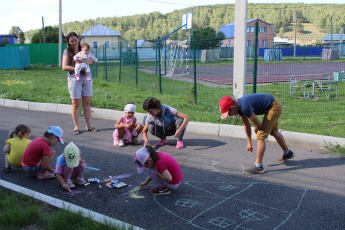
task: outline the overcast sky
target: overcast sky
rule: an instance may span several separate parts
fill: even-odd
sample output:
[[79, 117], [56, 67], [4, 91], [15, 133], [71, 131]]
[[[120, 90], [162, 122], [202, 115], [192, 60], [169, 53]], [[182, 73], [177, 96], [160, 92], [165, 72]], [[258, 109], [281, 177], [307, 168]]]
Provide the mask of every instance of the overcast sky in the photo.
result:
[[[118, 17], [130, 15], [150, 13], [154, 11], [158, 11], [162, 13], [168, 13], [173, 11], [190, 7], [202, 5], [224, 4], [233, 4], [236, 0], [147, 0], [96, 0], [62, 0], [62, 23], [74, 21], [82, 21], [86, 19], [95, 19], [98, 17]], [[12, 26], [19, 26], [24, 32], [29, 30], [42, 28], [42, 17], [44, 17], [44, 26], [51, 26], [58, 25], [59, 21], [59, 0], [7, 0], [4, 5], [5, 0], [2, 0], [2, 4], [0, 4], [0, 34], [8, 34]], [[345, 4], [345, 0], [259, 0], [248, 0], [248, 3], [296, 3], [300, 2], [307, 3], [330, 3]]]

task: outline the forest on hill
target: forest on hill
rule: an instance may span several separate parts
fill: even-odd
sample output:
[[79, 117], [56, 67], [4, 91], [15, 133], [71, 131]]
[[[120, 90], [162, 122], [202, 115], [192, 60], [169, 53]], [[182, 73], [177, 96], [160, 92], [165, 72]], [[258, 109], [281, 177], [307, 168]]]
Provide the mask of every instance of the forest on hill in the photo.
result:
[[[138, 39], [156, 40], [158, 35], [162, 37], [172, 32], [181, 25], [181, 17], [182, 13], [193, 12], [193, 30], [210, 27], [218, 31], [221, 26], [234, 22], [235, 14], [235, 4], [217, 4], [213, 5], [191, 7], [180, 10], [175, 10], [170, 13], [163, 14], [159, 12], [153, 12], [145, 14], [137, 14], [132, 16], [112, 17], [90, 19], [82, 21], [69, 22], [62, 25], [62, 32], [65, 35], [72, 31], [80, 35], [97, 24], [101, 24], [123, 34], [124, 38], [130, 41]], [[291, 24], [295, 19], [295, 13], [297, 10], [297, 22], [303, 23], [307, 22], [315, 26], [320, 33], [331, 33], [331, 28], [334, 34], [338, 34], [340, 29], [345, 29], [345, 4], [328, 4], [281, 3], [277, 4], [248, 4], [247, 19], [259, 19], [272, 24], [277, 34], [283, 36]], [[177, 40], [182, 40], [188, 38], [188, 32], [180, 30], [170, 36], [170, 39]], [[39, 30], [33, 30], [25, 32], [25, 38], [29, 38]], [[300, 32], [303, 33], [303, 26]], [[333, 22], [331, 26], [331, 18]]]

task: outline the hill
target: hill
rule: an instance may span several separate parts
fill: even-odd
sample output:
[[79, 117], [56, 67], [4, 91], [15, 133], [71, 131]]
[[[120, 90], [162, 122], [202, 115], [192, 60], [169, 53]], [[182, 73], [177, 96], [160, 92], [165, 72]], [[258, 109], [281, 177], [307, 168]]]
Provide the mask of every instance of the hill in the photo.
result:
[[[131, 16], [99, 18], [65, 23], [62, 26], [63, 33], [66, 34], [72, 31], [81, 34], [95, 25], [99, 23], [104, 25], [124, 35], [124, 38], [130, 41], [137, 39], [142, 39], [155, 40], [159, 36], [165, 36], [174, 30], [179, 24], [182, 13], [189, 12], [193, 12], [193, 30], [197, 30], [201, 28], [211, 27], [218, 31], [220, 27], [234, 21], [235, 9], [235, 4], [216, 4], [218, 5], [190, 7], [180, 10], [176, 10], [170, 13], [164, 14], [157, 12], [153, 12], [146, 14], [139, 14]], [[278, 33], [282, 27], [287, 34], [283, 36], [291, 36], [291, 31], [290, 27], [294, 20], [295, 11], [298, 11], [298, 19], [305, 21], [310, 21], [309, 26], [305, 25], [305, 34], [304, 38], [310, 37], [314, 34], [319, 38], [323, 34], [330, 33], [331, 29], [331, 16], [333, 19], [333, 30], [336, 34], [341, 29], [345, 29], [345, 17], [342, 16], [345, 9], [345, 4], [309, 4], [299, 3], [295, 4], [291, 3], [282, 3], [278, 4], [248, 4], [248, 8], [247, 19], [254, 19], [258, 18], [271, 24]], [[187, 31], [180, 31], [174, 34], [169, 38], [182, 40], [188, 37]], [[31, 37], [37, 30], [24, 32], [27, 38]], [[309, 30], [310, 25], [313, 25]]]

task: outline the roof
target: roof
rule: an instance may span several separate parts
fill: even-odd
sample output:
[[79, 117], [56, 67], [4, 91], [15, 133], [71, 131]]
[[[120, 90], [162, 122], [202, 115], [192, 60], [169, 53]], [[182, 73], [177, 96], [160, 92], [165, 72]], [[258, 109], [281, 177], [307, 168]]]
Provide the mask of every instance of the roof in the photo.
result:
[[101, 24], [98, 24], [96, 25], [79, 36], [85, 37], [88, 36], [124, 36], [118, 32], [111, 29]]
[[146, 40], [137, 40], [137, 47], [142, 47], [145, 41]]
[[[223, 32], [225, 36], [225, 38], [234, 38], [235, 26], [235, 22], [232, 22], [232, 23], [225, 25], [221, 27], [220, 28], [218, 32]], [[266, 22], [259, 19], [250, 19], [252, 20], [247, 20], [247, 24], [254, 21], [259, 21], [269, 24], [274, 32], [276, 34], [274, 29], [272, 25], [271, 24]]]
[[154, 43], [152, 44], [156, 43], [154, 41], [142, 39], [143, 40], [137, 40], [137, 47], [139, 47], [139, 48], [143, 46], [146, 40], [146, 42]]
[[342, 34], [342, 37], [341, 34], [333, 34], [331, 38], [331, 34], [327, 34], [326, 36], [322, 38], [322, 42], [323, 41], [327, 40], [325, 41], [338, 40], [338, 42], [341, 38], [341, 40], [345, 40], [345, 34]]

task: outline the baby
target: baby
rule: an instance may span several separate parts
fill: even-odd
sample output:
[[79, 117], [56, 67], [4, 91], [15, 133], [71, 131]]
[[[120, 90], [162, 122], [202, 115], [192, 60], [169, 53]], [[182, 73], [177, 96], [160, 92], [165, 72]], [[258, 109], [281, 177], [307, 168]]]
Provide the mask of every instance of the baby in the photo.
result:
[[[98, 59], [93, 56], [90, 52], [90, 47], [87, 43], [85, 43], [81, 45], [81, 50], [78, 54], [74, 56], [74, 60], [78, 62], [78, 58], [89, 59], [91, 59], [95, 61], [95, 63], [98, 63]], [[86, 75], [86, 79], [87, 81], [91, 81], [90, 74], [90, 68], [88, 64], [76, 62], [75, 69], [75, 75], [77, 79], [77, 81], [80, 81], [80, 77], [79, 77], [81, 69], [85, 69]]]

